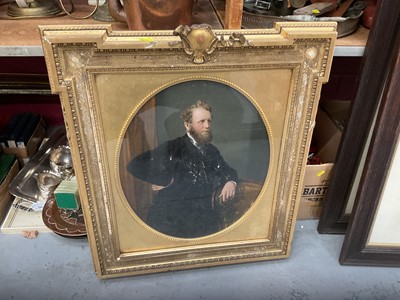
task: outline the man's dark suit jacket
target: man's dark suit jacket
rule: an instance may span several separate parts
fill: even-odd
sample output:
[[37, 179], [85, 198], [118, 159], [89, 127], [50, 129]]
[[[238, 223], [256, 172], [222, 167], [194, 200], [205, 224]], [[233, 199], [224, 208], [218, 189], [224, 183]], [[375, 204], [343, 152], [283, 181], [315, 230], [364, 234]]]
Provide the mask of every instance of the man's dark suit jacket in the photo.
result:
[[238, 181], [237, 172], [226, 163], [216, 147], [211, 144], [205, 145], [200, 149], [195, 146], [187, 134], [161, 145], [153, 150], [147, 151], [133, 159], [128, 165], [128, 171], [136, 177], [149, 183], [167, 187], [157, 192], [149, 212], [146, 223], [158, 231], [171, 236], [186, 238], [193, 238], [211, 234], [220, 230], [220, 221], [212, 203], [213, 191], [222, 186], [229, 181]]

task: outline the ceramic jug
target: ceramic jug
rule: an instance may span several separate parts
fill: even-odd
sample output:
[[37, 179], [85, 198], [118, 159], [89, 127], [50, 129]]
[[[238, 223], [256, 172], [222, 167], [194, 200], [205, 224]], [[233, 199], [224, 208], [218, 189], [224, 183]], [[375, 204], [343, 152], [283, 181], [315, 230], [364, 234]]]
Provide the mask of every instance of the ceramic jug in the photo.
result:
[[129, 30], [165, 30], [174, 29], [180, 25], [191, 25], [192, 21], [192, 10], [194, 0], [123, 0], [123, 6], [119, 0], [108, 0], [108, 6], [110, 15], [116, 20], [122, 22], [126, 22], [128, 26]]

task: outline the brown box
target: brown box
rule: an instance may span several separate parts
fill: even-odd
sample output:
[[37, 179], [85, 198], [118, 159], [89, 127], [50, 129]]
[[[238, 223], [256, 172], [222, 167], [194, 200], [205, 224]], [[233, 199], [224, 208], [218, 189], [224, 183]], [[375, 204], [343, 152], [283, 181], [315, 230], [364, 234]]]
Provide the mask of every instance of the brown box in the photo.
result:
[[9, 192], [9, 186], [13, 178], [18, 174], [19, 168], [18, 161], [16, 160], [8, 173], [8, 174], [0, 185], [0, 221], [2, 220], [9, 205], [13, 197]]
[[2, 148], [3, 152], [7, 154], [12, 154], [16, 155], [20, 168], [22, 168], [26, 163], [37, 151], [46, 133], [46, 127], [43, 118], [41, 118], [40, 121], [36, 127], [25, 148], [14, 147], [12, 148]]
[[327, 101], [321, 102], [321, 107], [328, 115], [339, 128], [341, 132], [348, 122], [351, 101], [331, 100], [332, 101]]
[[[323, 106], [324, 110], [320, 108], [317, 114], [315, 127], [313, 137], [313, 142], [318, 150], [317, 153], [322, 163], [318, 165], [307, 165], [304, 178], [303, 187], [303, 191], [298, 211], [297, 219], [318, 219], [320, 215], [325, 197], [327, 192], [329, 181], [340, 142], [342, 134], [343, 125], [341, 123], [347, 115], [349, 107], [349, 101], [328, 101], [330, 102], [327, 106]], [[329, 110], [329, 116], [326, 111]]]

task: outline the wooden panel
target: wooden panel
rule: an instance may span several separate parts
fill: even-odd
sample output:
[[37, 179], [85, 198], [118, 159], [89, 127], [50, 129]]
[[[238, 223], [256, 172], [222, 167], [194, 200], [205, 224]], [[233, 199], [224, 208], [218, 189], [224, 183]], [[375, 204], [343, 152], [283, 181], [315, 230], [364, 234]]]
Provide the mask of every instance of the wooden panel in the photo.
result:
[[224, 24], [225, 24], [224, 28], [229, 29], [240, 29], [241, 27], [242, 22], [243, 4], [243, 0], [226, 0]]
[[383, 0], [378, 8], [374, 23], [367, 44], [360, 72], [359, 82], [357, 83], [358, 93], [352, 104], [351, 114], [349, 118], [349, 122], [345, 128], [339, 149], [339, 154], [335, 162], [335, 167], [326, 197], [324, 207], [320, 219], [318, 227], [319, 233], [346, 233], [348, 222], [348, 217], [344, 213], [364, 149], [367, 139], [382, 92], [386, 84], [385, 79], [388, 75], [388, 71], [391, 64], [390, 59], [397, 46], [395, 43], [398, 30], [400, 7], [398, 2], [393, 0]]

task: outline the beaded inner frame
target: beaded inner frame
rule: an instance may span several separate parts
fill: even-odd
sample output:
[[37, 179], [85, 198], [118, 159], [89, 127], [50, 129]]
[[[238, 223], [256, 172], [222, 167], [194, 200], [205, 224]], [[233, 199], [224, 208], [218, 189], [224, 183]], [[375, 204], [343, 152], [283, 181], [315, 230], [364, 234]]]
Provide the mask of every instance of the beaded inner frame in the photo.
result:
[[[289, 256], [298, 206], [301, 195], [304, 172], [322, 84], [328, 81], [336, 36], [336, 24], [324, 22], [307, 23], [295, 22], [282, 22], [271, 29], [255, 30], [213, 30], [207, 25], [180, 26], [175, 31], [112, 31], [111, 26], [46, 26], [39, 28], [53, 94], [59, 94], [79, 187], [79, 191], [96, 273], [101, 278], [105, 278], [201, 267], [285, 258]], [[268, 163], [260, 192], [249, 209], [231, 226], [214, 234], [198, 238], [177, 238], [160, 234], [143, 223], [128, 203], [121, 184], [122, 178], [120, 169], [121, 147], [128, 126], [134, 119], [141, 107], [163, 90], [178, 83], [199, 81], [220, 83], [242, 94], [255, 109], [264, 125], [269, 146]], [[222, 99], [226, 103], [229, 107], [229, 99]]]

